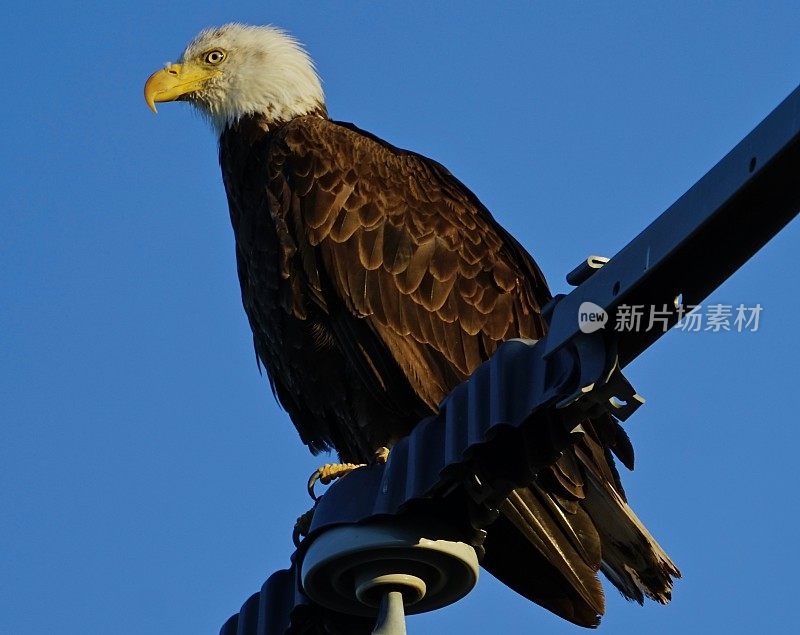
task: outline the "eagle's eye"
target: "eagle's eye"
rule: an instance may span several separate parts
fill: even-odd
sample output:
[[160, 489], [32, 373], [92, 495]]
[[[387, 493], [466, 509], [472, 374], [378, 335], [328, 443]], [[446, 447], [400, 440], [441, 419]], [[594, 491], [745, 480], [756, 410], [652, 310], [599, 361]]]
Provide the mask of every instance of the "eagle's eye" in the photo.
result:
[[205, 62], [216, 65], [222, 62], [225, 58], [225, 53], [220, 50], [213, 50], [206, 53], [205, 58]]

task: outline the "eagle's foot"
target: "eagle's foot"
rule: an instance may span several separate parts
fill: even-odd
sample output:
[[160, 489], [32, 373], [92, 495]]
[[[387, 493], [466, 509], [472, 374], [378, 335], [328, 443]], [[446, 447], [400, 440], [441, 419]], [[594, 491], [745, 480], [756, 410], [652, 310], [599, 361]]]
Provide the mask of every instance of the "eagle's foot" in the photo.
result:
[[292, 539], [296, 548], [299, 548], [302, 537], [304, 537], [309, 533], [316, 507], [316, 503], [314, 506], [299, 517], [296, 522], [293, 530]]
[[[318, 481], [325, 486], [361, 467], [365, 467], [366, 464], [343, 463], [341, 464], [326, 464], [316, 470], [309, 479], [307, 488], [310, 496], [314, 502], [318, 500], [314, 490], [314, 486]], [[390, 451], [388, 447], [381, 447], [376, 450], [374, 454], [374, 462], [378, 464], [386, 464]]]
[[319, 500], [314, 491], [314, 486], [318, 481], [324, 485], [326, 485], [337, 479], [341, 478], [358, 468], [366, 466], [361, 464], [343, 463], [345, 464], [326, 464], [316, 470], [309, 479], [308, 484], [308, 492], [313, 501]]

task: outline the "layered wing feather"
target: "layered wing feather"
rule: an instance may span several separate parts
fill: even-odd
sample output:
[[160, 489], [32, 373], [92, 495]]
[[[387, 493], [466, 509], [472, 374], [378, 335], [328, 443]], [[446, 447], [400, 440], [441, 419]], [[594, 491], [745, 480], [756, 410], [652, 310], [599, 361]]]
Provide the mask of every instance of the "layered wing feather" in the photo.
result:
[[[470, 192], [439, 164], [414, 154], [398, 150], [352, 128], [321, 119], [309, 118], [287, 124], [273, 152], [274, 174], [269, 188], [275, 195], [281, 220], [291, 229], [310, 288], [310, 301], [323, 303], [333, 293], [355, 318], [364, 320], [386, 348], [405, 351], [406, 355], [393, 355], [417, 394], [434, 410], [446, 394], [494, 351], [499, 343], [511, 337], [539, 337], [544, 330], [538, 306], [550, 296], [541, 273], [530, 259], [521, 257], [523, 250], [498, 224]], [[369, 364], [368, 360], [354, 359], [354, 364]]]

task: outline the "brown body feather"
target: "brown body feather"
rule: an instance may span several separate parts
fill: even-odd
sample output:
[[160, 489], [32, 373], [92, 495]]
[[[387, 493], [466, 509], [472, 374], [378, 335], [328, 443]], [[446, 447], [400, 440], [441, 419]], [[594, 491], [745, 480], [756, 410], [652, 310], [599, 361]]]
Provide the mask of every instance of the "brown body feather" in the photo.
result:
[[[545, 328], [539, 308], [551, 298], [543, 275], [526, 251], [497, 223], [477, 198], [439, 163], [392, 146], [348, 124], [332, 122], [321, 113], [270, 127], [257, 118], [246, 118], [224, 132], [220, 140], [220, 158], [236, 241], [237, 262], [244, 306], [252, 328], [257, 355], [266, 368], [274, 391], [312, 451], [335, 448], [345, 462], [364, 462], [381, 446], [390, 447], [422, 418], [434, 412], [443, 398], [508, 338], [540, 338]], [[627, 506], [610, 451], [632, 468], [633, 452], [625, 432], [610, 417], [586, 423], [583, 439], [527, 488], [515, 491], [503, 504], [500, 517], [490, 529], [484, 566], [512, 588], [565, 618], [584, 626], [596, 626], [605, 604], [597, 573], [601, 568], [626, 597], [642, 602], [644, 594], [664, 603], [679, 572]]]

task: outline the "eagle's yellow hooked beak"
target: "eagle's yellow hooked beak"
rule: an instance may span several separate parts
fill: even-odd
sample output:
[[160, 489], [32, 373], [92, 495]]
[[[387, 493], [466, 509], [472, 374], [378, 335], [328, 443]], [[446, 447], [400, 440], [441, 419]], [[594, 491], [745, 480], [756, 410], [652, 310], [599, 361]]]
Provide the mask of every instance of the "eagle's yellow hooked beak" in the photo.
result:
[[184, 64], [172, 64], [152, 74], [146, 82], [144, 89], [144, 97], [150, 109], [156, 114], [155, 102], [163, 102], [174, 101], [201, 88], [209, 78], [217, 76], [222, 73], [217, 69], [203, 68], [191, 63]]

